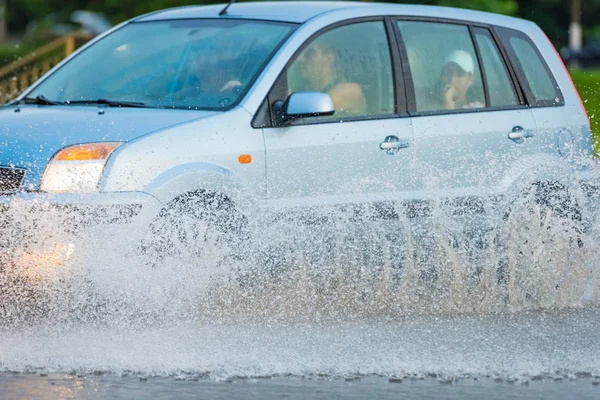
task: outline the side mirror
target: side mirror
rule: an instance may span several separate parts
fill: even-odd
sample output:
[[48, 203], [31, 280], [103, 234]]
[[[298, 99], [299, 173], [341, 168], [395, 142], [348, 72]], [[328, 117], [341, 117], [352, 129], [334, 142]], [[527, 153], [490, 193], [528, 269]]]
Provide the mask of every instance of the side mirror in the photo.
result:
[[295, 92], [288, 97], [285, 103], [278, 101], [274, 103], [275, 112], [280, 123], [299, 118], [302, 118], [333, 115], [335, 111], [332, 99], [328, 94], [319, 92]]

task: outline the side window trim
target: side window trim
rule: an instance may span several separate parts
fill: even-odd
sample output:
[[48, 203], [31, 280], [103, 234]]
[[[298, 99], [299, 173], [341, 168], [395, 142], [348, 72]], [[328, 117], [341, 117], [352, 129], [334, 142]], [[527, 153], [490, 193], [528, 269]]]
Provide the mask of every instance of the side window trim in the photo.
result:
[[520, 105], [525, 106], [529, 105], [526, 98], [524, 89], [521, 83], [518, 78], [516, 70], [510, 59], [508, 52], [503, 43], [497, 31], [495, 26], [486, 27], [490, 32], [494, 41], [500, 52], [503, 61], [509, 72], [509, 74], [513, 83], [513, 86], [517, 94]]
[[470, 37], [473, 44], [476, 57], [479, 68], [480, 73], [484, 92], [485, 105], [485, 109], [491, 108], [491, 103], [489, 91], [488, 80], [487, 82], [488, 77], [486, 72], [478, 42], [476, 39], [472, 24], [467, 26], [469, 33]]
[[[388, 26], [386, 22], [388, 17], [384, 16], [370, 16], [364, 17], [354, 18], [336, 22], [318, 30], [305, 40], [302, 44], [289, 59], [265, 97], [268, 104], [271, 120], [269, 125], [261, 128], [276, 128], [281, 127], [276, 124], [273, 113], [271, 109], [274, 101], [281, 98], [284, 94], [282, 80], [287, 80], [287, 70], [301, 52], [315, 39], [331, 30], [349, 25], [366, 22], [381, 22], [385, 28], [388, 49], [390, 56], [392, 77], [396, 77], [396, 64], [397, 60], [394, 59], [394, 54], [390, 39], [391, 34], [388, 30]], [[396, 118], [400, 116], [398, 108], [400, 99], [396, 84], [394, 84], [394, 110], [391, 114], [381, 115], [369, 115], [333, 120], [323, 120], [319, 118], [313, 118], [309, 120], [301, 120], [297, 123], [292, 123], [291, 126], [331, 123], [362, 121]], [[258, 111], [253, 120], [257, 118]], [[259, 124], [254, 123], [255, 127]]]
[[[514, 64], [515, 72], [520, 85], [523, 89], [527, 103], [531, 107], [557, 107], [564, 106], [565, 103], [563, 94], [552, 72], [547, 64], [545, 59], [534, 41], [527, 35], [523, 32], [508, 28], [502, 27], [496, 27], [500, 40], [507, 50], [507, 53], [512, 64]], [[531, 88], [528, 83], [518, 58], [511, 46], [505, 44], [505, 35], [519, 38], [525, 40], [532, 48], [538, 57], [545, 71], [549, 77], [555, 90], [556, 99], [558, 99], [558, 102], [549, 100], [537, 100]]]
[[415, 112], [416, 108], [416, 98], [411, 69], [408, 60], [408, 55], [405, 43], [399, 28], [398, 23], [402, 18], [394, 17], [390, 18], [392, 22], [392, 29], [395, 37], [395, 41], [400, 59], [400, 66], [402, 73], [402, 78], [405, 91], [405, 101], [407, 114], [412, 116]]
[[395, 25], [393, 20], [389, 17], [385, 17], [385, 26], [392, 63], [392, 77], [394, 84], [394, 104], [396, 116], [408, 116], [408, 106], [407, 101], [408, 97], [403, 62], [400, 52], [400, 47], [397, 41], [397, 36], [394, 27]]
[[518, 104], [517, 106], [526, 107], [525, 99], [522, 90], [521, 86], [516, 77], [516, 73], [514, 71], [506, 54], [506, 50], [502, 46], [495, 35], [491, 26], [477, 25], [471, 25], [470, 29], [473, 41], [477, 51], [481, 69], [484, 75], [483, 79], [485, 80], [484, 84], [486, 85], [486, 102], [489, 101], [487, 108], [490, 109], [502, 109], [513, 108], [516, 106], [507, 106], [495, 107], [491, 105], [491, 95], [489, 91], [489, 86], [487, 80], [488, 76], [485, 72], [485, 66], [483, 61], [483, 57], [480, 52], [479, 42], [477, 39], [477, 31], [484, 31], [489, 34], [493, 45], [495, 45], [496, 49], [500, 57], [500, 61], [506, 69], [512, 86], [513, 91], [517, 98]]
[[[407, 16], [391, 16], [394, 31], [399, 49], [404, 77], [404, 82], [406, 93], [406, 102], [409, 115], [414, 117], [423, 116], [441, 115], [471, 113], [495, 111], [517, 109], [527, 105], [523, 89], [505, 48], [496, 31], [494, 26], [468, 21], [433, 17]], [[466, 26], [468, 28], [477, 58], [482, 76], [482, 80], [486, 104], [485, 108], [465, 110], [416, 111], [416, 98], [412, 76], [410, 69], [406, 47], [398, 25], [399, 21], [415, 21], [435, 23], [443, 23]], [[515, 106], [491, 107], [489, 98], [490, 98], [484, 66], [481, 59], [480, 50], [477, 42], [474, 37], [473, 28], [480, 28], [489, 30], [496, 45], [500, 52], [504, 64], [508, 70], [514, 90], [517, 95], [519, 105]]]
[[271, 112], [268, 101], [268, 97], [266, 97], [261, 104], [258, 109], [251, 122], [251, 128], [258, 129], [270, 127], [272, 124], [272, 119]]

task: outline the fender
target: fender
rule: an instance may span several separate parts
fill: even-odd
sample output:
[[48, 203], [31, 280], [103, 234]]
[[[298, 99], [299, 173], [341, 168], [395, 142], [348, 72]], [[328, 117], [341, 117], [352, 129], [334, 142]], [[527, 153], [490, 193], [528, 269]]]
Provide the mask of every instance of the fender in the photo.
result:
[[536, 155], [522, 159], [505, 172], [498, 186], [498, 191], [502, 194], [509, 195], [520, 193], [525, 190], [535, 182], [540, 181], [558, 181], [566, 187], [573, 188], [577, 187], [577, 180], [578, 176], [577, 171], [572, 163], [564, 159], [548, 154], [536, 154]]
[[[109, 158], [100, 185], [100, 190], [106, 192], [125, 192], [136, 191], [148, 193], [164, 204], [179, 196], [193, 191], [204, 190], [215, 191], [226, 196], [239, 207], [249, 202], [253, 208], [257, 201], [265, 199], [266, 156], [262, 132], [250, 127], [251, 116], [244, 109], [238, 108], [234, 111], [209, 116], [205, 118], [149, 133], [131, 141], [118, 148]], [[252, 163], [248, 164], [239, 163], [239, 154], [252, 154]]]
[[158, 175], [144, 187], [143, 191], [154, 196], [162, 203], [166, 204], [183, 194], [199, 190], [207, 190], [223, 194], [233, 201], [237, 208], [243, 213], [255, 209], [258, 204], [258, 196], [247, 182], [245, 182], [226, 168], [215, 163], [201, 162], [178, 165]]

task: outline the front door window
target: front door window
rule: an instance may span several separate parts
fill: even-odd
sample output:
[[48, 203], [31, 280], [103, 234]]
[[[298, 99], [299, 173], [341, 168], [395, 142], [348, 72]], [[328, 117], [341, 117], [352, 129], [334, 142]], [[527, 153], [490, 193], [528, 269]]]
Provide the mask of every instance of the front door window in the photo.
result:
[[287, 82], [285, 82], [287, 95], [297, 92], [323, 92], [329, 94], [335, 106], [335, 114], [328, 119], [363, 118], [378, 115], [394, 114], [394, 89], [391, 60], [385, 27], [382, 21], [372, 21], [347, 25], [329, 30], [309, 42], [299, 53], [290, 65], [285, 75]]

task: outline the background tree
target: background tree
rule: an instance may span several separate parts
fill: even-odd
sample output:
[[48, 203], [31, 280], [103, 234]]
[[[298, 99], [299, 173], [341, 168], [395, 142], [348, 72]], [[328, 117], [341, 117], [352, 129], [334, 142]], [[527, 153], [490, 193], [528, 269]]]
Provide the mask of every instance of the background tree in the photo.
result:
[[[67, 20], [72, 10], [81, 9], [100, 11], [106, 14], [113, 23], [117, 23], [131, 17], [163, 8], [180, 6], [184, 5], [221, 3], [226, 0], [92, 0], [6, 0], [8, 8], [8, 26], [11, 31], [22, 32], [29, 21], [38, 20], [52, 13], [58, 18]], [[532, 20], [542, 28], [557, 47], [568, 46], [568, 32], [570, 21], [570, 8], [571, 0], [395, 0], [387, 0], [393, 2], [438, 5], [468, 8], [516, 16]], [[600, 0], [581, 0], [582, 6], [582, 24], [584, 36], [584, 42], [594, 37], [600, 37]]]
[[[224, 0], [149, 0], [142, 1], [135, 0], [4, 0], [10, 3], [11, 12], [9, 16], [12, 30], [22, 30], [29, 20], [42, 18], [52, 13], [68, 15], [74, 9], [83, 9], [101, 11], [108, 15], [112, 21], [116, 23], [140, 14], [164, 8], [186, 5], [223, 3]], [[401, 0], [394, 2], [429, 4], [469, 8], [513, 15], [517, 10], [517, 0]]]
[[4, 0], [0, 0], [0, 42], [4, 41], [6, 39], [7, 31], [7, 27], [6, 23], [7, 19], [6, 12], [6, 1]]

